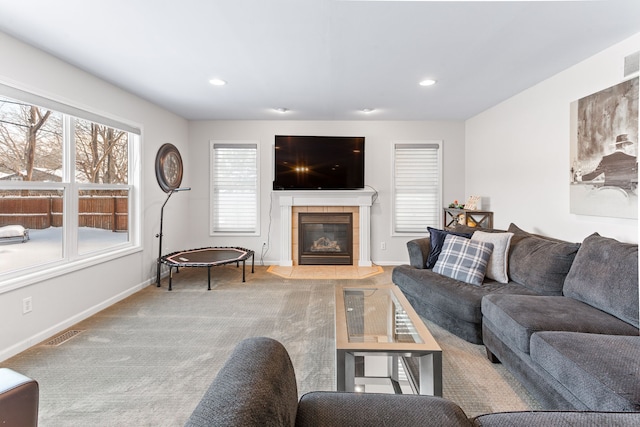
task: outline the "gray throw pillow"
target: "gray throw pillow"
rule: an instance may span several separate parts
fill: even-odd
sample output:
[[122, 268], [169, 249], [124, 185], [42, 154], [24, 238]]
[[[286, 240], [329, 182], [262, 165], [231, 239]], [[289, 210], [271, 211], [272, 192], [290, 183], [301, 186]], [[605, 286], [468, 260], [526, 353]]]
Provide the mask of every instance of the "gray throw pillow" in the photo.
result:
[[612, 315], [634, 326], [639, 328], [638, 308], [639, 304], [638, 273], [638, 245], [620, 242], [614, 239], [603, 237], [595, 233], [583, 241], [565, 281], [564, 295], [581, 301]]
[[580, 245], [581, 244], [566, 242], [529, 233], [520, 229], [512, 223], [507, 230], [514, 233], [511, 242], [508, 265], [509, 276], [511, 280], [524, 286], [529, 289], [542, 295], [557, 296], [562, 295], [564, 283]]

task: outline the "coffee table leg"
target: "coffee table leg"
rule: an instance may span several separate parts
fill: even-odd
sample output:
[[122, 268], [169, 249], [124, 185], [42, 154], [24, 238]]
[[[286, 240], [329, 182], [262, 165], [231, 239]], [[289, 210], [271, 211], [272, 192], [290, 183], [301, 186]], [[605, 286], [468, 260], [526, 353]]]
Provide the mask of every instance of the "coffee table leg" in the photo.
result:
[[420, 393], [422, 395], [430, 395], [442, 397], [442, 356], [441, 352], [436, 352], [419, 357]]
[[390, 355], [391, 362], [391, 366], [390, 379], [394, 381], [399, 382], [399, 360], [400, 358], [396, 355], [392, 355], [391, 357]]
[[337, 391], [355, 392], [355, 359], [354, 355], [346, 351], [341, 350], [337, 350]]

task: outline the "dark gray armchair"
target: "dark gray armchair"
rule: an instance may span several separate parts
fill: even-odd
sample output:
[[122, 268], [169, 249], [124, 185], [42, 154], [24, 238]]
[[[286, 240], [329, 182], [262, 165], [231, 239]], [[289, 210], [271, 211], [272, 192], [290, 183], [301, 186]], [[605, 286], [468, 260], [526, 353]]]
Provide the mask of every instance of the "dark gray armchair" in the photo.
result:
[[273, 339], [261, 337], [245, 339], [237, 346], [193, 412], [185, 426], [192, 427], [214, 426], [219, 427], [285, 426], [362, 427], [378, 426], [395, 427], [485, 426], [490, 427], [521, 425], [547, 425], [572, 426], [601, 425], [630, 426], [640, 425], [640, 413], [554, 412], [521, 412], [489, 414], [469, 419], [458, 405], [443, 398], [413, 395], [366, 394], [335, 392], [309, 392], [298, 400], [295, 373], [288, 354], [283, 345]]

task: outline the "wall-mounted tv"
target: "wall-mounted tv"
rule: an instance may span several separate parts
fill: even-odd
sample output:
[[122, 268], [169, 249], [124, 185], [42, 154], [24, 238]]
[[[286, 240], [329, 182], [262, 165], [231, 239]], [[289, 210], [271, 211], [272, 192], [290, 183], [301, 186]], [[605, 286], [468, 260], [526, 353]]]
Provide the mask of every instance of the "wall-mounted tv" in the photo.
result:
[[274, 190], [333, 190], [364, 189], [364, 137], [312, 136], [292, 136], [276, 135], [274, 155], [275, 163], [275, 171], [273, 185]]

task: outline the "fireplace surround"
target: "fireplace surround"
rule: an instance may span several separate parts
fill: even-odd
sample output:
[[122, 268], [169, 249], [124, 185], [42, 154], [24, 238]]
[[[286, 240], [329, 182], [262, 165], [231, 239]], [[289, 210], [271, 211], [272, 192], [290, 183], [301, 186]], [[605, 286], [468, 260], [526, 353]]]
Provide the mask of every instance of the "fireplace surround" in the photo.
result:
[[[375, 191], [365, 189], [361, 190], [291, 190], [273, 191], [274, 198], [277, 198], [280, 209], [280, 222], [279, 226], [280, 240], [280, 266], [293, 266], [292, 253], [298, 253], [293, 250], [295, 242], [297, 247], [297, 233], [294, 234], [294, 211], [330, 212], [334, 211], [343, 212], [348, 211], [353, 213], [354, 234], [353, 245], [354, 249], [353, 258], [353, 264], [362, 267], [368, 267], [372, 266], [370, 255], [370, 212]], [[297, 228], [297, 212], [295, 223]]]

